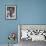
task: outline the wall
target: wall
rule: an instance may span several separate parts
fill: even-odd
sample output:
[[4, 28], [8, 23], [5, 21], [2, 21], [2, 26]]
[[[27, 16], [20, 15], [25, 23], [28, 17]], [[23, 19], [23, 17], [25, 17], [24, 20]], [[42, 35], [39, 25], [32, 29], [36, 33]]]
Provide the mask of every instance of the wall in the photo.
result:
[[46, 24], [46, 0], [24, 0], [26, 1], [22, 0], [24, 1], [20, 1], [20, 10], [21, 8], [20, 13], [21, 13], [20, 16], [20, 23], [23, 24]]
[[[46, 24], [46, 0], [0, 0], [0, 44], [7, 44], [8, 42], [7, 35], [8, 37], [9, 32], [14, 32], [15, 30], [16, 34], [18, 32], [17, 27], [18, 24]], [[15, 20], [5, 20], [5, 3], [6, 5], [11, 4], [15, 4], [17, 8], [17, 19]], [[17, 40], [16, 41], [17, 43]]]

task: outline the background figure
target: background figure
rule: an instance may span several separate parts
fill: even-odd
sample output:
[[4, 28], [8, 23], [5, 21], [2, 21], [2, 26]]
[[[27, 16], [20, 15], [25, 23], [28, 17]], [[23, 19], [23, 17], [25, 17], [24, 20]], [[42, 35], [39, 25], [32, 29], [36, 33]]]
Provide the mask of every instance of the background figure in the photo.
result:
[[13, 17], [14, 15], [15, 8], [13, 7], [7, 7], [7, 17]]

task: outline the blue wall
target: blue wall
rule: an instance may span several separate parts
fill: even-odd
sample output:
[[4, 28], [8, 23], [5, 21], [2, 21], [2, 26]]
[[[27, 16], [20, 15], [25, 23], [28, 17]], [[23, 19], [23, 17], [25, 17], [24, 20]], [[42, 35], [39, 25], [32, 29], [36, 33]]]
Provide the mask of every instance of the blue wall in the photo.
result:
[[[17, 33], [18, 32], [17, 27], [18, 24], [46, 24], [46, 0], [0, 0], [0, 45], [1, 43], [5, 44], [6, 43], [7, 44], [8, 43], [8, 39], [7, 38], [9, 33], [12, 32], [16, 32]], [[7, 5], [11, 4], [15, 4], [17, 7], [17, 19], [15, 20], [5, 20], [5, 3]], [[16, 41], [17, 43], [17, 40]]]

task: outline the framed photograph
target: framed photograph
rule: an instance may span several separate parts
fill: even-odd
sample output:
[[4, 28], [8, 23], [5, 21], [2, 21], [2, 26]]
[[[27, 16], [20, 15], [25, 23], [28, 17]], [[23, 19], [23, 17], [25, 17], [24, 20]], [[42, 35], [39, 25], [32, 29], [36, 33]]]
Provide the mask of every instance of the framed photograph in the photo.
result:
[[6, 9], [4, 10], [6, 10], [6, 14], [5, 18], [11, 20], [13, 19], [14, 21], [16, 18], [16, 5], [6, 5]]
[[[28, 40], [35, 41], [46, 41], [46, 24], [19, 24], [18, 27], [18, 42], [19, 42], [24, 43], [24, 40], [28, 41], [26, 40], [30, 41]], [[24, 46], [24, 44], [22, 45]], [[22, 41], [23, 41], [23, 42], [22, 42]]]

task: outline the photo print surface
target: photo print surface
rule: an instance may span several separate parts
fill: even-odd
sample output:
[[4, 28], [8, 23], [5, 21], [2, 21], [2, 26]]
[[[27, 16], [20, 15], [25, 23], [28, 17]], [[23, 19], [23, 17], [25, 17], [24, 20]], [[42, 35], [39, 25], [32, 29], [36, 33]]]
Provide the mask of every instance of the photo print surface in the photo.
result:
[[16, 6], [14, 5], [9, 5], [7, 6], [6, 4], [6, 19], [16, 19]]

